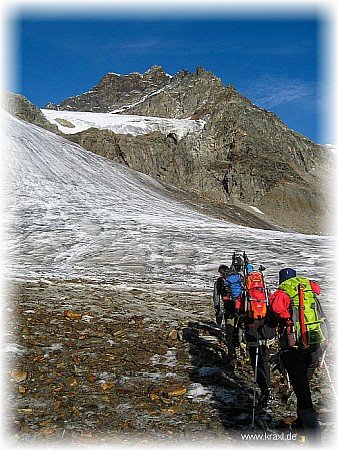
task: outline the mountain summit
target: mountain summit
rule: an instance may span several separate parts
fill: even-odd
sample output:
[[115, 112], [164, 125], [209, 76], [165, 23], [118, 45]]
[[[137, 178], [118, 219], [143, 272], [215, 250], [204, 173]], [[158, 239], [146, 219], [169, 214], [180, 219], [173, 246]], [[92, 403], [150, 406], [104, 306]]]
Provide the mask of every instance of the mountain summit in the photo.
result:
[[144, 98], [155, 93], [162, 87], [168, 84], [170, 80], [170, 75], [166, 74], [160, 66], [154, 65], [143, 74], [136, 72], [126, 75], [122, 75], [114, 73], [108, 73], [102, 78], [96, 86], [81, 95], [71, 97], [61, 102], [60, 105], [50, 104], [46, 105], [46, 108], [77, 111], [105, 112], [109, 112], [122, 107], [127, 104], [133, 104], [139, 102]]

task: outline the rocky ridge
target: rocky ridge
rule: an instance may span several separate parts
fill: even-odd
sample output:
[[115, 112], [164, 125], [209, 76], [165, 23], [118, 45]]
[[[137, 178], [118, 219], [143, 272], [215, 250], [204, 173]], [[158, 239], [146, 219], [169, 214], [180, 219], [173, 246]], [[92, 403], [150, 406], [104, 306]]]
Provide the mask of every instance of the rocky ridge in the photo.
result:
[[4, 106], [6, 110], [20, 119], [34, 124], [57, 134], [60, 134], [58, 128], [54, 125], [53, 125], [45, 118], [40, 109], [23, 96], [18, 94], [14, 94], [10, 93], [10, 94], [4, 96]]

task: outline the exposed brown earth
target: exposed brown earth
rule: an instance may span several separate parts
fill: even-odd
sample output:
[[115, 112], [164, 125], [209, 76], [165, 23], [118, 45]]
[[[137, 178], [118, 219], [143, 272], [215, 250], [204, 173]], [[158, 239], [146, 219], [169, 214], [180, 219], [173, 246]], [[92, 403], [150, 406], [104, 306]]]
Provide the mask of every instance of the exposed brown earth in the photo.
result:
[[[149, 288], [138, 289], [106, 284], [86, 284], [79, 279], [72, 282], [18, 282], [9, 287], [5, 316], [7, 325], [5, 380], [6, 396], [9, 400], [6, 425], [10, 441], [17, 444], [48, 444], [65, 445], [112, 444], [191, 443], [245, 443], [241, 434], [249, 431], [256, 433], [267, 430], [273, 434], [290, 433], [289, 424], [295, 416], [295, 403], [284, 403], [290, 396], [285, 379], [278, 373], [273, 372], [273, 384], [278, 402], [273, 408], [258, 413], [255, 428], [250, 430], [253, 386], [252, 375], [245, 353], [241, 350], [236, 368], [226, 364], [226, 352], [220, 331], [212, 320], [212, 306], [210, 296], [202, 292], [182, 292], [162, 293]], [[332, 410], [332, 394], [324, 372], [317, 372], [312, 384], [316, 408], [322, 422], [324, 442], [329, 442], [333, 427]], [[327, 362], [331, 366], [331, 351]]]

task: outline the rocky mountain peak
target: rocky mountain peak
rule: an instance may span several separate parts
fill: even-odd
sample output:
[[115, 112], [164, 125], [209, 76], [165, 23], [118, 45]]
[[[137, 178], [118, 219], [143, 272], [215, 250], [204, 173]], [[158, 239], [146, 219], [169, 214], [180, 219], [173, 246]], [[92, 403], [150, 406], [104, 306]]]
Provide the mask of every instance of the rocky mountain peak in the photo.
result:
[[[108, 73], [102, 77], [98, 84], [87, 92], [83, 94], [71, 97], [62, 101], [60, 105], [56, 105], [57, 109], [64, 110], [102, 112], [111, 112], [127, 105], [137, 103], [144, 97], [151, 94], [170, 81], [170, 76], [164, 72], [161, 67], [155, 65], [143, 74], [135, 72], [125, 75], [114, 73]], [[49, 102], [45, 109], [55, 109], [55, 105]]]
[[49, 102], [45, 109], [52, 109], [99, 112], [113, 112], [155, 116], [171, 118], [187, 118], [192, 116], [199, 107], [213, 100], [224, 87], [221, 80], [211, 72], [199, 66], [195, 71], [181, 70], [174, 76], [168, 75], [160, 65], [153, 65], [143, 74], [136, 72], [125, 75], [109, 73], [102, 77], [98, 84], [87, 92], [64, 100], [59, 106]]
[[150, 81], [154, 81], [158, 83], [159, 84], [163, 82], [168, 81], [170, 77], [168, 74], [166, 74], [162, 67], [157, 65], [153, 65], [151, 68], [146, 71], [143, 75], [143, 80]]

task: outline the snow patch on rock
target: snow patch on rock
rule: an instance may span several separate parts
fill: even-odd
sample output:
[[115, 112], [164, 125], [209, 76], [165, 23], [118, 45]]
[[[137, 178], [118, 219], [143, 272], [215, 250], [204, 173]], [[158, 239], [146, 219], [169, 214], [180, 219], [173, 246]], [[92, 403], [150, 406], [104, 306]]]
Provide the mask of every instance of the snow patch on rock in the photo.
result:
[[178, 119], [174, 119], [155, 117], [106, 113], [81, 112], [73, 111], [62, 111], [43, 109], [41, 111], [47, 120], [65, 134], [74, 134], [88, 129], [93, 127], [102, 130], [109, 130], [119, 134], [141, 135], [153, 132], [158, 131], [165, 135], [172, 133], [176, 135], [179, 140], [189, 133], [194, 133], [202, 130], [205, 124], [204, 120]]

